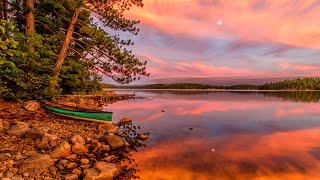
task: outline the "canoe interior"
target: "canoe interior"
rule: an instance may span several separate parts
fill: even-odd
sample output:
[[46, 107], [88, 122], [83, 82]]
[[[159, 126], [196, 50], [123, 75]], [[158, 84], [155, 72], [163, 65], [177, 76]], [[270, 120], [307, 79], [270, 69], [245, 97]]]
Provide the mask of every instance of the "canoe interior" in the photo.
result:
[[92, 110], [88, 109], [82, 109], [69, 106], [62, 105], [50, 102], [43, 102], [44, 107], [55, 114], [60, 115], [67, 117], [84, 120], [95, 121], [112, 121], [112, 112], [108, 112]]

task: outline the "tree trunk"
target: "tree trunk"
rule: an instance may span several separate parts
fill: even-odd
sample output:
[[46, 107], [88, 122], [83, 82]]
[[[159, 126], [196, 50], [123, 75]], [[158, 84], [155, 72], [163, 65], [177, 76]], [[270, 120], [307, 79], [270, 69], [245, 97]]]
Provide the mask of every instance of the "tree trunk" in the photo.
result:
[[71, 40], [75, 25], [78, 19], [78, 16], [80, 12], [81, 7], [78, 7], [75, 11], [71, 20], [68, 28], [66, 34], [62, 47], [61, 47], [59, 55], [57, 60], [56, 61], [55, 66], [53, 70], [52, 76], [50, 81], [49, 90], [48, 88], [49, 92], [54, 92], [58, 84], [58, 79], [62, 65], [66, 56], [67, 51]]
[[0, 19], [4, 19], [3, 14], [3, 2], [0, 0]]
[[5, 20], [7, 20], [7, 16], [8, 6], [8, 1], [6, 0], [2, 0], [2, 4], [3, 18]]
[[31, 62], [35, 61], [34, 60], [33, 54], [35, 53], [35, 49], [32, 37], [34, 36], [35, 32], [35, 27], [34, 10], [34, 0], [26, 0], [26, 36], [28, 37], [28, 41], [29, 51], [31, 55]]

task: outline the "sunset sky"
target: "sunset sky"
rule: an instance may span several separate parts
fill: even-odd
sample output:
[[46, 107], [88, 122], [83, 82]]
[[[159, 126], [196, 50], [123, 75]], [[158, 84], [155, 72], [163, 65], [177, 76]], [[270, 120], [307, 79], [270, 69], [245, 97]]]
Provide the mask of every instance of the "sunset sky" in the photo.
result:
[[126, 14], [128, 18], [141, 20], [139, 26], [141, 30], [138, 36], [124, 34], [122, 38], [132, 38], [136, 44], [131, 47], [135, 55], [142, 60], [148, 60], [148, 70], [151, 74], [150, 79], [162, 77], [183, 76], [208, 76], [219, 77], [242, 76], [320, 76], [320, 0], [314, 0], [144, 0], [145, 7], [132, 9]]

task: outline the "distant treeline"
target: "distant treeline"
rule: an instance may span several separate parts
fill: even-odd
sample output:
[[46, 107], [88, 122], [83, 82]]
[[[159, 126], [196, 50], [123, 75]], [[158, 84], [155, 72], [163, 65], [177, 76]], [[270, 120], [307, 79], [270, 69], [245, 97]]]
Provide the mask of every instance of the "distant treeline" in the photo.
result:
[[320, 78], [316, 78], [313, 77], [309, 78], [302, 78], [290, 80], [287, 80], [276, 82], [267, 83], [262, 85], [254, 85], [246, 84], [227, 86], [214, 86], [205, 84], [187, 83], [164, 84], [150, 84], [146, 85], [126, 86], [118, 86], [107, 84], [102, 84], [103, 89], [104, 88], [109, 88], [132, 89], [223, 89], [246, 90], [320, 90]]
[[263, 85], [259, 86], [259, 89], [266, 90], [320, 90], [320, 78], [298, 78], [300, 79], [286, 80], [277, 82], [267, 83]]

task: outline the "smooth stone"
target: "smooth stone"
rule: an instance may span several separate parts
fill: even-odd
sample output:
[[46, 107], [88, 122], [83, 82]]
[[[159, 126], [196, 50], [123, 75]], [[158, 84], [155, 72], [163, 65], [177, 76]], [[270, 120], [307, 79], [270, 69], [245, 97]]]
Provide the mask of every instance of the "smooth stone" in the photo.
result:
[[116, 135], [112, 136], [106, 135], [108, 136], [104, 136], [99, 139], [100, 142], [106, 142], [104, 143], [109, 144], [112, 149], [114, 149], [122, 147], [125, 145], [123, 139], [121, 137]]
[[66, 157], [70, 155], [72, 153], [70, 144], [68, 142], [64, 141], [49, 154], [51, 158], [58, 159], [63, 158], [61, 157]]
[[111, 163], [101, 162], [96, 162], [96, 163], [94, 167], [95, 168], [85, 169], [84, 172], [85, 175], [84, 180], [98, 180], [96, 179], [111, 180], [115, 178], [120, 172], [120, 168], [119, 165]]

